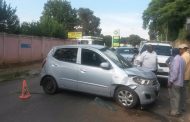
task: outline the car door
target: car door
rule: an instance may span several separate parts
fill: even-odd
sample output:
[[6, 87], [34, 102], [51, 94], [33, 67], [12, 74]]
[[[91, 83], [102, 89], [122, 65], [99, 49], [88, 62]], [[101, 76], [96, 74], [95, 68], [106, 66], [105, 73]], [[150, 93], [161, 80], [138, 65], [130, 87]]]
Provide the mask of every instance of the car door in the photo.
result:
[[112, 80], [112, 69], [104, 69], [100, 67], [100, 64], [103, 62], [107, 62], [101, 55], [94, 51], [89, 49], [81, 49], [81, 64], [79, 68], [79, 77], [78, 86], [78, 90], [85, 92], [102, 95], [105, 96], [109, 96], [110, 94], [110, 88]]
[[58, 83], [59, 87], [69, 89], [76, 90], [78, 77], [78, 68], [79, 68], [77, 63], [77, 56], [78, 48], [59, 48], [61, 49], [57, 49], [53, 56], [54, 58], [53, 62], [51, 63], [53, 68], [53, 70], [52, 71]]

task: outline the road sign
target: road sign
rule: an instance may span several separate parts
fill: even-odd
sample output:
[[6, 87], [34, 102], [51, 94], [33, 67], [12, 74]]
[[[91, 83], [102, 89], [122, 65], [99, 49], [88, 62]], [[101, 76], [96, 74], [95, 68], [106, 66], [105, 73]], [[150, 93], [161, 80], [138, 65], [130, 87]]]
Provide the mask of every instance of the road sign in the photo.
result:
[[71, 39], [77, 39], [82, 38], [82, 32], [68, 32], [68, 38]]
[[119, 40], [120, 42], [120, 36], [113, 36], [112, 41], [112, 46], [114, 47], [118, 47], [120, 43]]
[[120, 30], [116, 30], [113, 32], [113, 36], [120, 36]]

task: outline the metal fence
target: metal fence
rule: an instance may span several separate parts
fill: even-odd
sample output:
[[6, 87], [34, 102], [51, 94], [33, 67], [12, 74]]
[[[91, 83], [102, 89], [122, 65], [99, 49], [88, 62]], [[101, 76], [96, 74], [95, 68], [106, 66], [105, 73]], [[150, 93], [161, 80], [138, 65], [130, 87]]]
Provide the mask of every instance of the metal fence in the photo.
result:
[[0, 33], [0, 65], [6, 64], [19, 63], [23, 63], [37, 61], [42, 60], [47, 54], [52, 47], [57, 45], [61, 45], [76, 44], [76, 41], [59, 39], [55, 38], [40, 37], [34, 36], [15, 35], [11, 34]]

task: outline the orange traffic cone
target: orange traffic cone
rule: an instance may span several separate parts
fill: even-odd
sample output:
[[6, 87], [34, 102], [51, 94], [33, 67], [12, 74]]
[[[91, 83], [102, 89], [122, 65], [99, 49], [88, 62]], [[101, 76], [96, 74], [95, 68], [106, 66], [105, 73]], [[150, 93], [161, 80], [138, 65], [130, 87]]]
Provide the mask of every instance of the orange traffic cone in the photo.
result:
[[30, 98], [31, 96], [31, 95], [28, 89], [26, 81], [27, 80], [23, 80], [22, 88], [22, 92], [20, 96], [19, 97], [21, 100], [25, 100]]

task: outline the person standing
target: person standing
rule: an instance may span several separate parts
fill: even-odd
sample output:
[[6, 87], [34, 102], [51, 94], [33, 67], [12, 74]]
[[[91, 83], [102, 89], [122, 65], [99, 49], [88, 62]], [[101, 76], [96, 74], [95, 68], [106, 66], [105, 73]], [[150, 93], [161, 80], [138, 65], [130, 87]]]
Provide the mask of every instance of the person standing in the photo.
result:
[[157, 70], [157, 55], [155, 51], [153, 49], [152, 45], [147, 45], [147, 50], [143, 52], [140, 56], [140, 66], [142, 67], [150, 70], [156, 74]]
[[181, 114], [180, 107], [181, 101], [180, 97], [181, 99], [181, 90], [183, 86], [184, 78], [185, 66], [185, 62], [179, 54], [179, 49], [175, 48], [173, 48], [172, 51], [172, 56], [174, 57], [170, 64], [169, 65], [169, 71], [170, 69], [168, 80], [168, 88], [170, 100], [170, 111], [169, 115], [173, 116], [177, 116]]
[[181, 108], [182, 110], [180, 111], [185, 112], [186, 110], [186, 101], [188, 97], [189, 93], [188, 95], [188, 86], [190, 78], [190, 54], [188, 52], [188, 45], [186, 44], [182, 44], [177, 48], [179, 48], [181, 56], [184, 60], [185, 62], [185, 72], [184, 85], [181, 92], [182, 95], [181, 96], [182, 103], [181, 104]]

